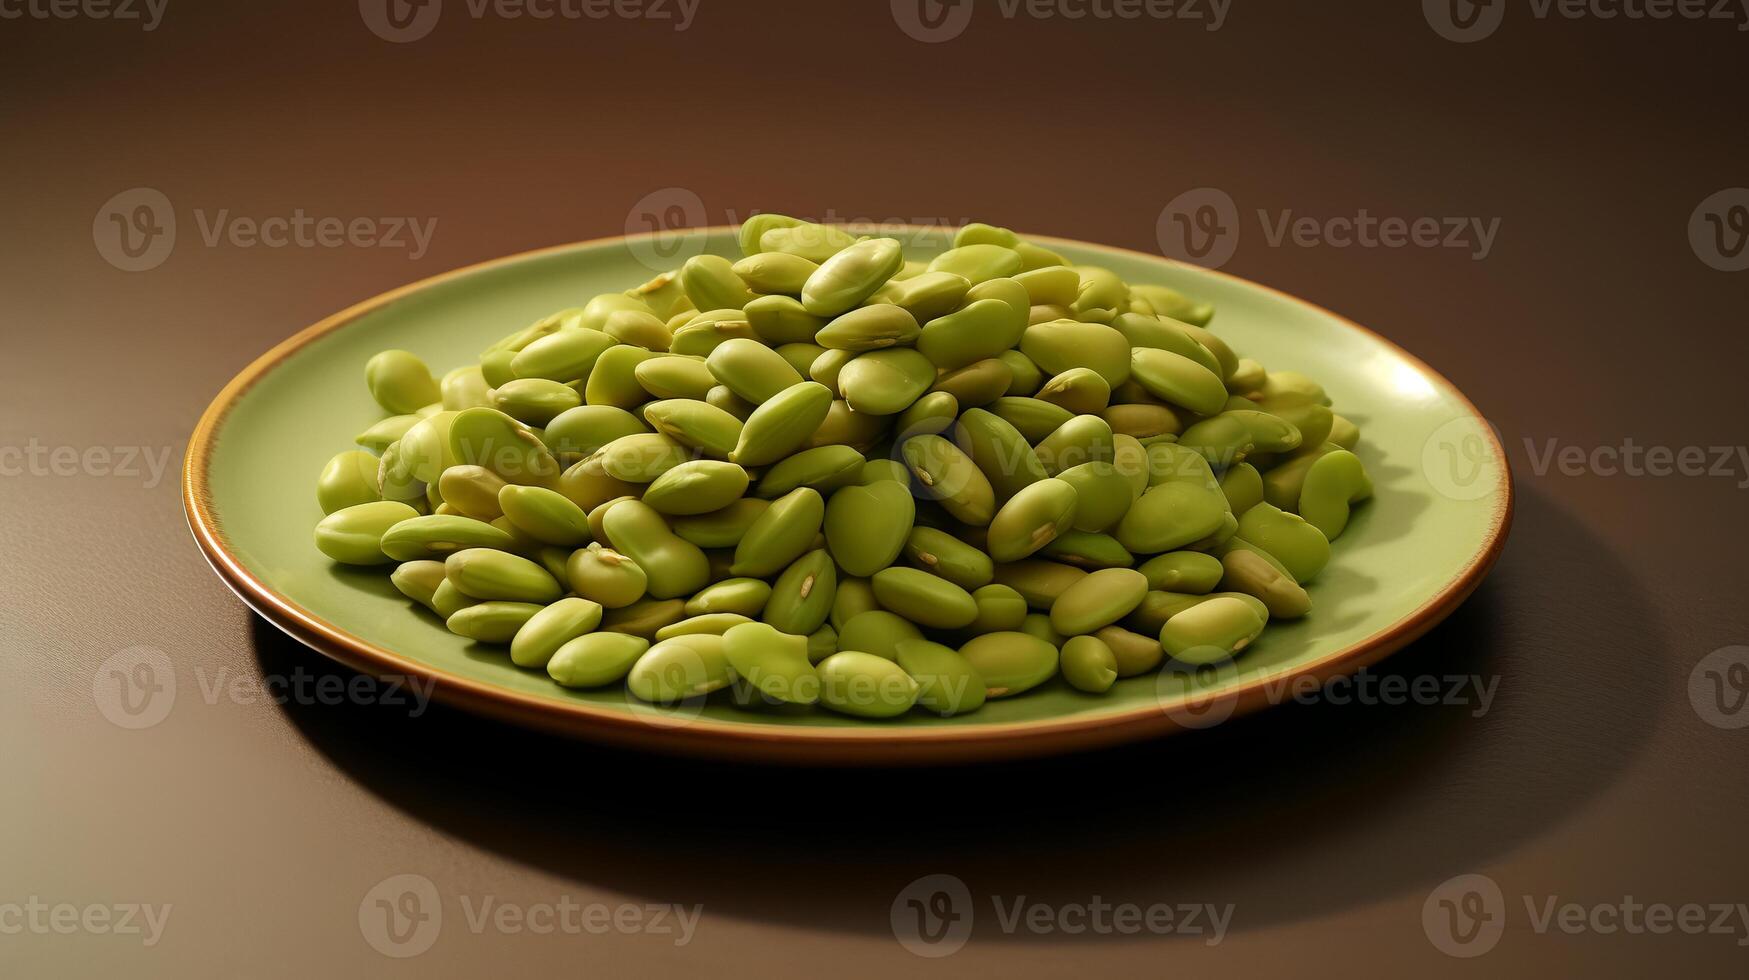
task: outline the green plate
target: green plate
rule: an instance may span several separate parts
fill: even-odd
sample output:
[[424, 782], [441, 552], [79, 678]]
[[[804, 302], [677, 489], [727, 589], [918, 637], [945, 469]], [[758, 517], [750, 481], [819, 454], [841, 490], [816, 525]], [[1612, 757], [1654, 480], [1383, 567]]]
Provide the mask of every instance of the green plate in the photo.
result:
[[[857, 720], [818, 711], [783, 713], [738, 708], [722, 694], [691, 708], [655, 709], [630, 700], [620, 689], [572, 693], [510, 663], [505, 653], [453, 636], [430, 614], [401, 598], [382, 571], [335, 567], [314, 548], [310, 531], [322, 516], [313, 489], [323, 464], [382, 414], [362, 383], [366, 359], [384, 348], [406, 348], [419, 354], [439, 373], [474, 361], [487, 343], [552, 311], [638, 284], [699, 248], [736, 255], [732, 229], [716, 228], [682, 238], [623, 237], [521, 254], [449, 273], [372, 299], [305, 330], [257, 360], [218, 395], [191, 439], [184, 477], [185, 504], [196, 540], [225, 581], [261, 615], [317, 650], [371, 674], [435, 679], [439, 699], [516, 722], [654, 750], [789, 762], [910, 763], [1035, 755], [1112, 744], [1208, 724], [1293, 697], [1297, 685], [1352, 672], [1405, 645], [1446, 616], [1473, 591], [1501, 549], [1512, 515], [1511, 481], [1504, 453], [1492, 429], [1453, 385], [1387, 340], [1317, 307], [1237, 278], [1139, 253], [1064, 240], [1036, 238], [1076, 262], [1107, 266], [1128, 281], [1166, 284], [1218, 306], [1213, 328], [1236, 349], [1271, 368], [1297, 370], [1323, 382], [1340, 412], [1357, 423], [1376, 492], [1335, 544], [1333, 562], [1311, 587], [1315, 612], [1297, 623], [1273, 624], [1233, 667], [1194, 675], [1172, 672], [1121, 681], [1107, 697], [1087, 696], [1059, 682], [951, 720], [916, 713], [888, 723]], [[945, 246], [946, 234], [919, 228], [903, 232], [909, 256], [927, 256]]]

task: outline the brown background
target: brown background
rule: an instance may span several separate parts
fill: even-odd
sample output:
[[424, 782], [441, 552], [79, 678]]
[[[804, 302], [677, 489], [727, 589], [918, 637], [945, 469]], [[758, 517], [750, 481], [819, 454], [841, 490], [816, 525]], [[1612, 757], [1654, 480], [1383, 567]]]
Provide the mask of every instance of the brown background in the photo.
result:
[[[1534, 473], [1524, 441], [1576, 446], [1741, 444], [1746, 275], [1713, 271], [1689, 247], [1689, 214], [1714, 191], [1746, 184], [1741, 125], [1746, 34], [1723, 22], [1536, 19], [1515, 4], [1497, 35], [1471, 46], [1441, 40], [1415, 3], [1235, 2], [1226, 24], [1005, 19], [984, 2], [961, 38], [927, 45], [904, 35], [884, 2], [702, 2], [695, 24], [467, 18], [454, 0], [429, 38], [397, 46], [372, 35], [353, 2], [170, 3], [158, 30], [85, 18], [0, 20], [0, 242], [0, 447], [142, 447], [176, 456], [210, 396], [257, 353], [326, 313], [404, 282], [516, 250], [624, 232], [647, 193], [686, 187], [719, 224], [758, 209], [850, 219], [965, 220], [1153, 250], [1160, 208], [1188, 188], [1221, 187], [1246, 217], [1230, 271], [1294, 292], [1376, 328], [1441, 369], [1501, 428], [1520, 481], [1518, 526], [1498, 570], [1469, 605], [1385, 672], [1499, 679], [1493, 707], [1292, 705], [1214, 732], [1073, 760], [933, 773], [767, 771], [649, 759], [526, 734], [435, 709], [416, 719], [382, 705], [270, 704], [207, 689], [217, 684], [344, 673], [265, 628], [210, 573], [186, 534], [173, 477], [15, 472], [1, 477], [0, 902], [171, 903], [170, 927], [155, 949], [114, 936], [0, 935], [0, 971], [10, 976], [791, 975], [1542, 975], [1741, 975], [1739, 935], [1539, 935], [1523, 901], [1713, 903], [1747, 901], [1745, 732], [1709, 726], [1689, 703], [1689, 671], [1712, 650], [1745, 642], [1742, 467], [1728, 479]], [[1233, 931], [1216, 947], [1194, 938], [1003, 935], [990, 902], [1023, 895], [1040, 902], [1233, 902]], [[460, 895], [512, 902], [702, 902], [705, 917], [689, 947], [651, 936], [549, 937], [467, 931]], [[1458, 250], [1269, 246], [1254, 214], [1354, 215], [1499, 218], [1499, 240], [1485, 262]], [[431, 250], [207, 247], [194, 214], [289, 215], [437, 219]], [[942, 961], [913, 958], [888, 929], [888, 905], [910, 880], [937, 871], [965, 880], [979, 904], [972, 942]], [[443, 936], [420, 958], [391, 961], [363, 942], [357, 907], [372, 884], [399, 872], [429, 876], [446, 896]], [[1506, 936], [1480, 960], [1449, 959], [1423, 934], [1422, 903], [1439, 883], [1465, 872], [1490, 875], [1507, 895]], [[94, 247], [92, 220], [113, 194], [143, 185], [174, 201], [182, 231], [170, 260], [148, 273], [118, 272]], [[93, 704], [93, 675], [111, 654], [143, 644], [172, 657], [181, 691], [168, 720], [142, 732], [109, 725]]]

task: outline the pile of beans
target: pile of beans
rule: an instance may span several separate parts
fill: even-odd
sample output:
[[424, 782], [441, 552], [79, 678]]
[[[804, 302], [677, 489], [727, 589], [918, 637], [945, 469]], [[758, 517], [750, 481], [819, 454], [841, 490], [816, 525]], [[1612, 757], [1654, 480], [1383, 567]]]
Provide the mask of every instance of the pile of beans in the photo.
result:
[[366, 364], [366, 383], [386, 414], [321, 473], [316, 546], [337, 563], [393, 566], [393, 585], [464, 638], [507, 647], [511, 662], [574, 689], [621, 685], [638, 700], [669, 705], [728, 688], [741, 705], [812, 704], [859, 717], [964, 713], [1060, 677], [1090, 695], [1172, 663], [1193, 667], [1229, 661], [1257, 640], [1270, 620], [1303, 617], [1313, 609], [1305, 584], [1317, 576], [1371, 482], [1353, 449], [1360, 435], [1312, 379], [1240, 357], [1208, 328], [1214, 310], [1164, 286], [1126, 283], [1107, 269], [1076, 265], [1001, 228], [970, 224], [933, 260], [907, 260], [900, 243], [777, 215], [757, 215], [740, 229], [741, 260], [706, 254], [627, 292], [603, 294], [509, 335], [439, 381], [414, 353], [385, 350]]

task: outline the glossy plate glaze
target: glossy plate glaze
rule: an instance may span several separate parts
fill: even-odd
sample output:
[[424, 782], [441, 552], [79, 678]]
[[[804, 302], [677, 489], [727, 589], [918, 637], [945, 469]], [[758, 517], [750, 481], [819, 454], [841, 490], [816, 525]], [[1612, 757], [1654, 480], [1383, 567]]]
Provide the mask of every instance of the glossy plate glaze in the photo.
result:
[[[1333, 561], [1311, 587], [1315, 612], [1298, 622], [1273, 624], [1233, 667], [1191, 675], [1173, 671], [1122, 681], [1106, 696], [1081, 695], [1060, 681], [951, 720], [915, 713], [891, 722], [856, 721], [820, 710], [790, 713], [747, 710], [721, 693], [690, 709], [656, 709], [631, 700], [620, 688], [574, 693], [512, 665], [503, 651], [462, 640], [392, 589], [387, 571], [336, 567], [313, 547], [311, 531], [322, 515], [313, 497], [316, 478], [326, 461], [382, 415], [362, 383], [366, 359], [387, 347], [413, 350], [439, 373], [474, 361], [487, 343], [548, 313], [636, 285], [702, 249], [735, 256], [733, 229], [717, 227], [683, 237], [610, 239], [526, 253], [451, 272], [372, 299], [304, 330], [251, 364], [216, 397], [192, 436], [184, 473], [185, 506], [196, 541], [227, 584], [262, 616], [313, 648], [366, 673], [433, 679], [440, 700], [514, 722], [649, 750], [777, 762], [903, 764], [1039, 755], [1114, 744], [1215, 723], [1287, 699], [1299, 684], [1353, 672], [1408, 644], [1446, 616], [1475, 589], [1502, 549], [1513, 511], [1510, 472], [1495, 434], [1461, 393], [1427, 366], [1375, 334], [1306, 302], [1233, 277], [1140, 253], [1035, 236], [1074, 262], [1107, 266], [1128, 281], [1161, 283], [1217, 305], [1213, 328], [1242, 354], [1317, 378], [1364, 435], [1359, 449], [1377, 489], [1335, 544]], [[924, 257], [944, 247], [947, 236], [932, 229], [885, 230], [905, 238], [908, 256]]]

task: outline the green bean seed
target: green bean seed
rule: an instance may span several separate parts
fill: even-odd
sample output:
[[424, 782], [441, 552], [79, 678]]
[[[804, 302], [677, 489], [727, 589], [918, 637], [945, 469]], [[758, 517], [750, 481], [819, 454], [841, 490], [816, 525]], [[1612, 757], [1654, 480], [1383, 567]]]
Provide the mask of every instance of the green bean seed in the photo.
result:
[[1118, 677], [1116, 655], [1104, 641], [1093, 635], [1076, 635], [1065, 641], [1060, 654], [1060, 668], [1064, 678], [1070, 685], [1084, 692], [1099, 694], [1106, 693], [1111, 689]]
[[1048, 680], [1057, 673], [1059, 666], [1059, 650], [1049, 642], [1022, 632], [995, 632], [971, 639], [960, 648], [959, 652], [984, 681], [988, 698], [1001, 698], [1020, 694]]

